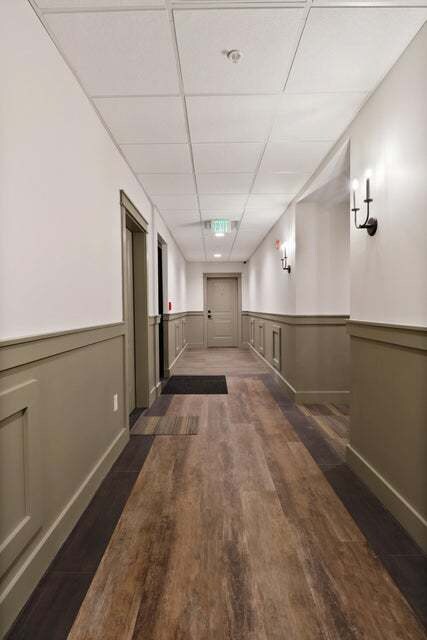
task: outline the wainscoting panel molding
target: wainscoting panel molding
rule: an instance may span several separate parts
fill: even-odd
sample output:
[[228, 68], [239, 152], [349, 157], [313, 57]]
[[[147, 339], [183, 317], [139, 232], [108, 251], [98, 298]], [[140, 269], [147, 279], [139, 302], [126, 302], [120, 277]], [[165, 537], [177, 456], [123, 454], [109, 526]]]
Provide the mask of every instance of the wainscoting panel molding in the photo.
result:
[[189, 349], [203, 349], [205, 344], [205, 337], [204, 332], [205, 328], [204, 315], [204, 311], [190, 311], [186, 313], [185, 320], [185, 343]]
[[178, 360], [187, 346], [183, 341], [183, 323], [186, 319], [186, 312], [178, 312], [180, 313], [168, 314], [163, 314], [165, 344], [165, 378], [173, 375], [174, 368]]
[[280, 371], [281, 367], [281, 327], [278, 325], [273, 325], [272, 330], [272, 363], [274, 367]]
[[1, 472], [0, 495], [0, 578], [2, 577], [40, 528], [42, 524], [41, 479], [42, 466], [41, 449], [41, 438], [38, 411], [37, 380], [31, 379], [21, 385], [10, 387], [0, 393], [0, 464]]
[[351, 340], [352, 386], [352, 402], [350, 440], [347, 457], [348, 464], [353, 469], [401, 523], [426, 553], [427, 551], [427, 469], [426, 462], [427, 440], [427, 329], [350, 321], [347, 327]]
[[[3, 370], [0, 375], [0, 507], [1, 513], [0, 536], [0, 638], [5, 634], [92, 498], [95, 492], [129, 439], [128, 421], [125, 398], [124, 324], [105, 326], [0, 343], [0, 359]], [[118, 410], [114, 411], [114, 394], [118, 395]]]
[[[295, 316], [246, 311], [242, 312], [243, 335], [249, 335], [249, 346], [270, 365], [288, 393], [297, 402], [348, 402], [350, 393], [349, 366], [349, 339], [346, 328], [348, 316]], [[250, 328], [245, 331], [245, 324]]]
[[265, 328], [265, 323], [262, 321], [258, 321], [257, 324], [257, 330], [258, 328], [257, 337], [257, 349], [259, 353], [263, 355], [264, 354], [264, 350]]
[[149, 406], [151, 406], [156, 399], [160, 396], [161, 391], [159, 353], [159, 328], [160, 318], [159, 314], [154, 316], [149, 316], [148, 322], [149, 326], [148, 336], [149, 350]]

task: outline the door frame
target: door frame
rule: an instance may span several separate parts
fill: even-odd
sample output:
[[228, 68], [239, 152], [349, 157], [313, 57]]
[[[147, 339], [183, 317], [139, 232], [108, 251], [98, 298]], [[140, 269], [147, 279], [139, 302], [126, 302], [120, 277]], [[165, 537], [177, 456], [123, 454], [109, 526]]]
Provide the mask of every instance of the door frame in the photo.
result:
[[242, 274], [240, 272], [230, 273], [211, 272], [209, 273], [203, 273], [203, 305], [204, 327], [204, 348], [208, 349], [208, 325], [207, 302], [207, 283], [208, 279], [229, 278], [237, 279], [237, 346], [238, 348], [242, 347], [242, 287], [241, 278]]
[[128, 388], [128, 363], [129, 329], [128, 306], [126, 280], [126, 229], [132, 230], [133, 238], [134, 302], [134, 335], [135, 357], [135, 396], [136, 408], [147, 408], [149, 404], [149, 338], [148, 315], [148, 283], [147, 250], [148, 223], [122, 189], [120, 191], [121, 221], [122, 278], [122, 310], [125, 327], [124, 360], [124, 373], [126, 396], [125, 400], [127, 417], [129, 417]]
[[[163, 312], [160, 316], [159, 309], [159, 300], [158, 305], [159, 325], [161, 322], [162, 329], [159, 328], [158, 337], [159, 345], [158, 363], [160, 367], [160, 342], [162, 342], [162, 346], [163, 360], [162, 364], [163, 374], [166, 372], [168, 365], [167, 353], [166, 324], [164, 320], [165, 312], [167, 308], [167, 302], [168, 298], [167, 293], [167, 270], [168, 264], [167, 243], [161, 235], [157, 232], [157, 241], [156, 248], [161, 250], [162, 268], [162, 295], [163, 293], [162, 306]], [[158, 277], [158, 251], [157, 253], [157, 279]], [[161, 382], [162, 378], [160, 376], [160, 368], [158, 377]], [[157, 281], [157, 292], [159, 288]]]

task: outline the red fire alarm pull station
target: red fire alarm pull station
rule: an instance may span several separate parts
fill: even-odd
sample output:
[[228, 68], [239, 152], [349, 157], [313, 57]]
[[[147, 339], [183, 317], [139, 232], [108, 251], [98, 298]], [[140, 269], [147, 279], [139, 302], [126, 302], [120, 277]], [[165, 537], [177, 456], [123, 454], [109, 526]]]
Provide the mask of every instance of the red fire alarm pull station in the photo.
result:
[[169, 301], [168, 304], [168, 310], [171, 311], [172, 311], [172, 302]]

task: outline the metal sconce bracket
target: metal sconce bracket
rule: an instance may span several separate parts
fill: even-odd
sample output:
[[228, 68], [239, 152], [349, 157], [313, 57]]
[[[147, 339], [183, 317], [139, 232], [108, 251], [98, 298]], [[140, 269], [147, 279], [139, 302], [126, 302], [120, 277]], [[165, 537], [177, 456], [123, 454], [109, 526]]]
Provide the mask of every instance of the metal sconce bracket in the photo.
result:
[[281, 258], [282, 269], [286, 271], [290, 274], [291, 272], [291, 266], [287, 264], [287, 257], [285, 254], [285, 256]]
[[370, 217], [369, 210], [369, 204], [374, 199], [370, 198], [363, 201], [367, 204], [367, 213], [366, 218], [363, 224], [357, 224], [357, 213], [361, 208], [354, 207], [351, 209], [354, 213], [354, 221], [356, 229], [366, 229], [369, 236], [374, 236], [377, 230], [378, 223], [376, 218]]
[[370, 181], [367, 177], [366, 184], [366, 197], [363, 202], [366, 203], [366, 207], [367, 211], [365, 220], [362, 225], [357, 223], [357, 214], [360, 208], [356, 207], [356, 197], [355, 193], [358, 186], [358, 181], [353, 181], [357, 184], [353, 188], [353, 208], [350, 210], [354, 212], [354, 224], [357, 229], [366, 229], [369, 236], [374, 236], [377, 230], [378, 224], [377, 219], [370, 216], [370, 203], [374, 201], [370, 196]]

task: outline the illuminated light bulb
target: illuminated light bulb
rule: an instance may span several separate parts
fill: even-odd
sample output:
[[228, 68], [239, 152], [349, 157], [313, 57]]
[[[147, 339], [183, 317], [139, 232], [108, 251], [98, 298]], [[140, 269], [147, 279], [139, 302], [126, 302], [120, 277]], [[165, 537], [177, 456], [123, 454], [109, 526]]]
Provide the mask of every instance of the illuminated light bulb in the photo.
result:
[[215, 253], [214, 256], [214, 258], [218, 258], [222, 257], [222, 254], [218, 253]]
[[367, 169], [365, 175], [366, 178], [368, 179], [372, 177], [372, 169]]
[[224, 233], [220, 232], [216, 233], [215, 232], [215, 237], [224, 237], [225, 235]]
[[352, 182], [352, 190], [356, 192], [359, 187], [359, 181], [356, 179], [355, 178]]

